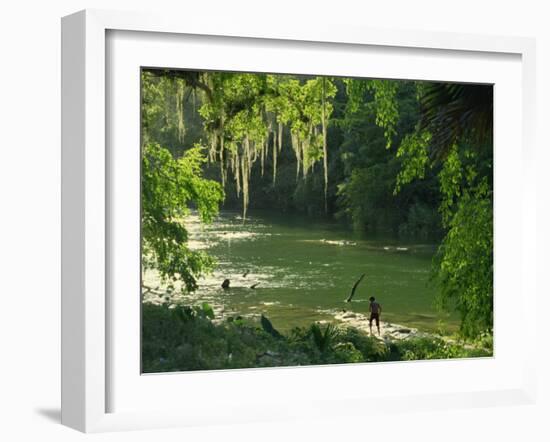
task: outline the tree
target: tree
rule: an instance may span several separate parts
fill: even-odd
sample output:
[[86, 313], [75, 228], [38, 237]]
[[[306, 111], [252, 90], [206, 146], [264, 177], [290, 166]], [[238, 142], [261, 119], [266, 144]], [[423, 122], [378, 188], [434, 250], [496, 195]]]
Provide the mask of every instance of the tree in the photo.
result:
[[438, 299], [439, 305], [446, 309], [454, 308], [461, 314], [460, 332], [466, 337], [475, 338], [484, 333], [491, 333], [493, 322], [493, 215], [491, 194], [486, 182], [482, 182], [477, 186], [464, 192], [457, 202], [455, 212], [448, 222], [448, 232], [439, 248], [436, 258], [436, 275], [440, 288]]
[[434, 261], [433, 276], [440, 289], [436, 304], [447, 310], [457, 310], [461, 316], [460, 332], [464, 337], [473, 338], [485, 332], [493, 332], [493, 258], [492, 103], [492, 86], [449, 84], [426, 84], [420, 89], [421, 117], [415, 132], [404, 139], [396, 154], [401, 157], [403, 166], [397, 177], [396, 192], [418, 179], [422, 179], [427, 170], [440, 169], [438, 175], [441, 198], [439, 209], [446, 232]]
[[217, 212], [224, 195], [221, 186], [216, 182], [202, 178], [202, 165], [206, 160], [200, 146], [187, 151], [182, 157], [175, 159], [169, 151], [157, 144], [149, 144], [144, 147], [142, 158], [142, 191], [141, 195], [142, 207], [141, 223], [142, 227], [142, 265], [146, 268], [155, 268], [163, 278], [182, 282], [187, 290], [191, 291], [197, 289], [197, 279], [212, 268], [213, 259], [203, 252], [190, 250], [187, 245], [188, 233], [184, 224], [184, 218], [189, 212], [190, 205], [196, 207], [203, 222], [210, 222]]
[[464, 337], [473, 338], [487, 332], [492, 332], [493, 322], [493, 204], [490, 174], [492, 161], [480, 157], [479, 150], [463, 145], [461, 149], [456, 145], [450, 150], [439, 175], [443, 199], [440, 209], [447, 232], [437, 252], [433, 274], [440, 288], [437, 300], [439, 306], [445, 309], [456, 309], [461, 315], [460, 331]]
[[345, 169], [338, 189], [340, 214], [349, 218], [357, 229], [372, 232], [385, 232], [413, 237], [434, 238], [440, 235], [441, 225], [437, 215], [438, 198], [437, 175], [422, 164], [423, 177], [396, 193], [396, 176], [413, 167], [415, 163], [402, 157], [402, 148], [396, 151], [395, 145], [406, 146], [419, 119], [419, 107], [416, 84], [412, 82], [402, 82], [386, 80], [370, 80], [346, 79], [345, 111], [340, 121], [340, 126], [344, 133], [340, 153]]
[[336, 93], [336, 87], [330, 78], [283, 75], [145, 69], [142, 73], [144, 140], [160, 142], [164, 146], [172, 147], [172, 153], [177, 154], [173, 146], [182, 145], [190, 129], [184, 122], [189, 119], [186, 102], [191, 95], [198, 98], [198, 114], [202, 118], [200, 139], [195, 141], [208, 146], [208, 158], [211, 163], [218, 163], [219, 177], [225, 189], [229, 174], [232, 178], [237, 196], [241, 198], [243, 214], [245, 219], [250, 200], [250, 182], [253, 169], [258, 163], [263, 177], [267, 162], [271, 161], [273, 186], [277, 178], [277, 161], [284, 146], [292, 148], [296, 162], [296, 182], [300, 176], [305, 180], [311, 173], [315, 163], [322, 160], [324, 175], [324, 186], [325, 212], [328, 193], [328, 146], [327, 142], [329, 121], [333, 109], [332, 101]]
[[471, 144], [480, 148], [492, 144], [493, 120], [493, 86], [483, 85], [452, 83], [428, 83], [423, 87], [420, 97], [420, 101], [422, 109], [420, 124], [420, 131], [429, 130], [432, 134], [431, 154], [434, 158], [443, 159], [448, 155], [453, 145], [467, 139]]

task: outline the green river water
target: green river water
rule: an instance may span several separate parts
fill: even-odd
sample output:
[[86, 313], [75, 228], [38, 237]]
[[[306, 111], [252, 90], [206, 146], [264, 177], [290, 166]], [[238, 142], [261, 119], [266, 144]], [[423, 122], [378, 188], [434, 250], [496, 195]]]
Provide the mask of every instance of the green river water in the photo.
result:
[[[433, 305], [436, 292], [429, 282], [431, 263], [436, 245], [419, 242], [399, 242], [388, 238], [361, 236], [336, 223], [319, 221], [300, 216], [262, 212], [252, 212], [244, 224], [238, 213], [227, 212], [221, 214], [213, 224], [204, 227], [195, 216], [188, 217], [186, 224], [190, 234], [190, 248], [205, 250], [218, 261], [214, 273], [198, 281], [200, 287], [195, 293], [178, 295], [180, 301], [190, 304], [207, 302], [215, 306], [217, 314], [251, 317], [264, 313], [276, 328], [284, 331], [296, 326], [308, 326], [314, 321], [329, 321], [341, 310], [364, 313], [368, 312], [368, 298], [374, 295], [383, 307], [383, 320], [431, 332], [442, 326], [449, 332], [456, 330], [458, 319], [437, 312]], [[344, 302], [354, 283], [364, 272], [365, 277], [358, 287], [351, 303]], [[159, 285], [154, 275], [148, 272], [143, 279], [149, 285]], [[231, 280], [231, 288], [227, 290], [220, 288], [225, 277]], [[258, 284], [255, 289], [249, 288], [254, 284]]]

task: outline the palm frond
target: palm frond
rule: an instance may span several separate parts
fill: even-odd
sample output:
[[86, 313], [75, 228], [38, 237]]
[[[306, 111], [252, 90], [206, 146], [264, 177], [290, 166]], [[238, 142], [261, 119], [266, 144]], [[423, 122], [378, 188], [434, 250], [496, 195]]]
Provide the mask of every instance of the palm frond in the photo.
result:
[[441, 160], [447, 157], [453, 145], [462, 139], [467, 138], [473, 145], [482, 146], [492, 142], [493, 124], [493, 85], [481, 85], [450, 83], [431, 83], [424, 88], [424, 92], [420, 99], [421, 111], [420, 130], [429, 130], [432, 134], [432, 144], [431, 149], [432, 159]]

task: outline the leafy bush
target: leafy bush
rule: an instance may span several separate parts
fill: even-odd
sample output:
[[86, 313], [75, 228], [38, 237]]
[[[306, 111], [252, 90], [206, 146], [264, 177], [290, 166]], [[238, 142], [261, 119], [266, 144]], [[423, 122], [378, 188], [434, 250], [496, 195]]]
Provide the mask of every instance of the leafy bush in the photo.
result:
[[333, 324], [322, 326], [315, 324], [307, 328], [295, 328], [285, 335], [276, 336], [264, 330], [258, 322], [237, 317], [214, 322], [212, 308], [207, 304], [193, 307], [144, 304], [142, 311], [142, 366], [144, 372], [158, 372], [310, 365], [368, 362], [489, 356], [492, 348], [471, 347], [458, 343], [446, 341], [438, 337], [422, 338], [410, 338], [405, 340], [386, 343], [352, 327], [339, 327]]
[[492, 354], [486, 350], [472, 347], [455, 342], [447, 341], [441, 338], [435, 337], [422, 337], [394, 342], [393, 356], [397, 356], [397, 360], [414, 360], [437, 359], [476, 357], [490, 356]]

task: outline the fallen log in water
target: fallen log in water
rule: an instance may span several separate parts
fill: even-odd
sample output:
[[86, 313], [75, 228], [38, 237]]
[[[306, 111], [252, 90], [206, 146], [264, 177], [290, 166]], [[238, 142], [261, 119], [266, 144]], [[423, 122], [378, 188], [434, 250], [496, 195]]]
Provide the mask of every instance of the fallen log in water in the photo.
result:
[[359, 284], [362, 280], [364, 278], [365, 274], [362, 274], [358, 280], [357, 280], [353, 286], [350, 294], [346, 301], [347, 302], [351, 302], [352, 299]]

